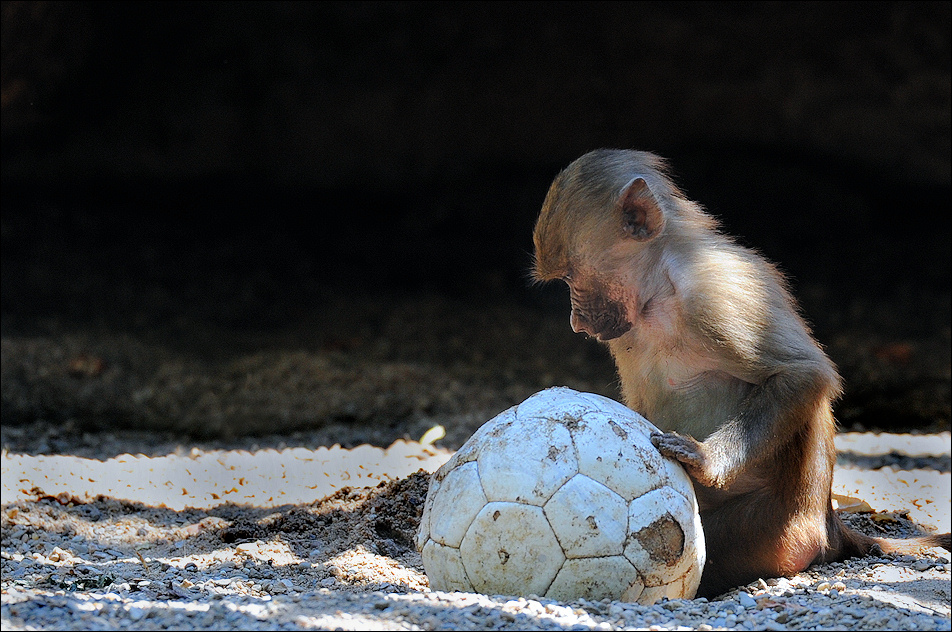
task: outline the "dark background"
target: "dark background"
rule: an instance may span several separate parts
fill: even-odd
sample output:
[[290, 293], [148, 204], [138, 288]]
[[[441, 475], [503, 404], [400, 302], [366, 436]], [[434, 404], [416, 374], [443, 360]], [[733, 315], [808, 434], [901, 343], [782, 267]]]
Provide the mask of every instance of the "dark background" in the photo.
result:
[[2, 422], [47, 422], [77, 428], [154, 428], [209, 436], [364, 425], [390, 428], [378, 441], [416, 431], [434, 420], [459, 425], [458, 438], [500, 409], [556, 382], [616, 396], [610, 360], [601, 348], [568, 332], [566, 293], [527, 285], [532, 225], [552, 177], [571, 160], [598, 146], [647, 149], [668, 157], [683, 189], [721, 219], [727, 231], [779, 263], [848, 384], [837, 414], [846, 427], [947, 429], [950, 417], [950, 3], [302, 3], [3, 2], [2, 15]]

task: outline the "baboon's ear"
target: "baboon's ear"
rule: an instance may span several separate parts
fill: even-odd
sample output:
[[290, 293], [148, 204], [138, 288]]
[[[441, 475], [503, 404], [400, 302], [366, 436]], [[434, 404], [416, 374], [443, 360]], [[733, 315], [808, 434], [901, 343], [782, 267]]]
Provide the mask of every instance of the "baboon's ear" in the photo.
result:
[[623, 188], [619, 204], [624, 231], [633, 238], [639, 241], [646, 241], [651, 239], [659, 233], [665, 221], [662, 209], [643, 178], [637, 176]]

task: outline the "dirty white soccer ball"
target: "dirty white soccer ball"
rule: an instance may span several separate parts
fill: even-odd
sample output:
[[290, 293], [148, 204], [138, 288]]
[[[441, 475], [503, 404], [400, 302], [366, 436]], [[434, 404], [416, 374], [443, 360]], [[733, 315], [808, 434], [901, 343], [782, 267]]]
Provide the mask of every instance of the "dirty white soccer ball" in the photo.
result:
[[696, 592], [705, 560], [704, 540], [692, 483], [679, 463], [661, 456], [648, 439], [656, 428], [635, 412], [605, 397], [559, 387], [543, 390], [484, 424], [432, 477], [416, 542], [432, 590], [542, 596], [563, 600], [604, 598], [650, 604], [662, 598], [692, 598]]

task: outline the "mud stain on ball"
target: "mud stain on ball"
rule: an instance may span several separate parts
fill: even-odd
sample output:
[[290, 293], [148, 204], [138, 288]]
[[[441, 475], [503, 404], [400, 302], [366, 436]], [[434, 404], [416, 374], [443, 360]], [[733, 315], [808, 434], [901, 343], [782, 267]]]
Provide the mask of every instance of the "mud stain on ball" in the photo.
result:
[[567, 414], [557, 421], [567, 428], [570, 432], [574, 432], [585, 425], [581, 417], [577, 415], [569, 415]]
[[628, 435], [627, 431], [614, 421], [609, 420], [609, 424], [612, 430], [619, 438], [623, 440], [627, 440]]
[[666, 514], [635, 533], [634, 536], [648, 553], [651, 559], [665, 564], [669, 566], [676, 564], [684, 553], [685, 537], [683, 529], [673, 516]]

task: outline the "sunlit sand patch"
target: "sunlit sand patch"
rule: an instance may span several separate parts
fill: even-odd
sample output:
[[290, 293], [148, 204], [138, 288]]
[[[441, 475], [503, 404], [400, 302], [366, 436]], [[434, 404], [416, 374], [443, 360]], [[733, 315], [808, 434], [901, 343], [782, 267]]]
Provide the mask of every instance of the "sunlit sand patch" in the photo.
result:
[[159, 457], [123, 454], [104, 461], [65, 455], [35, 456], [5, 453], [0, 458], [2, 481], [0, 500], [3, 505], [41, 495], [57, 496], [61, 494], [80, 500], [94, 499], [98, 495], [177, 510], [189, 507], [200, 509], [230, 503], [267, 507], [314, 502], [344, 487], [376, 486], [382, 481], [400, 479], [420, 469], [433, 472], [448, 459], [453, 452], [416, 442], [398, 440], [385, 449], [364, 444], [349, 450], [339, 447], [268, 449], [252, 452], [237, 450], [192, 451], [186, 455], [171, 454]]

